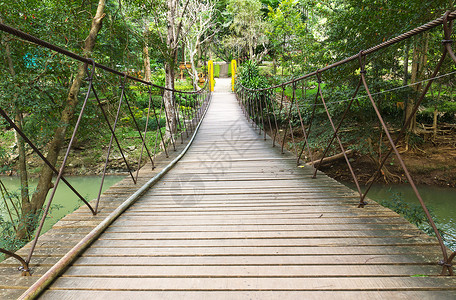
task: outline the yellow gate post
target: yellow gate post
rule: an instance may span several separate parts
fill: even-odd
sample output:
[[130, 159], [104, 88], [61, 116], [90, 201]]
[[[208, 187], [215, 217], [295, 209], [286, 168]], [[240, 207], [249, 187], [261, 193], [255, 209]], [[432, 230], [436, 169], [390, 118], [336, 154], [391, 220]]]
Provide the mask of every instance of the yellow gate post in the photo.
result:
[[235, 84], [235, 80], [237, 68], [237, 64], [236, 60], [233, 59], [231, 62], [231, 78], [232, 90], [234, 93]]
[[213, 62], [214, 61], [210, 60], [208, 62], [209, 83], [210, 85], [210, 91], [214, 91], [214, 83], [215, 85], [214, 78], [214, 67]]

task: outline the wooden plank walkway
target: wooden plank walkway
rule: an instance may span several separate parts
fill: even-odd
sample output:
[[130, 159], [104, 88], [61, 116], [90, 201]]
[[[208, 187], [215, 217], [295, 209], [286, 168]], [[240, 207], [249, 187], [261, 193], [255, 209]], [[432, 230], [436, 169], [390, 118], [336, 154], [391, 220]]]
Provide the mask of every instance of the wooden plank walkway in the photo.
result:
[[112, 224], [90, 248], [59, 278], [47, 289], [40, 299], [320, 299], [324, 298], [346, 299], [456, 299], [456, 278], [435, 276], [442, 270], [435, 263], [441, 258], [436, 240], [422, 233], [397, 214], [372, 202], [363, 209], [357, 208], [357, 198], [351, 190], [320, 173], [317, 179], [311, 179], [309, 168], [297, 168], [294, 158], [288, 154], [282, 155], [253, 130], [244, 117], [232, 93], [215, 93], [202, 127], [188, 153], [166, 176]]

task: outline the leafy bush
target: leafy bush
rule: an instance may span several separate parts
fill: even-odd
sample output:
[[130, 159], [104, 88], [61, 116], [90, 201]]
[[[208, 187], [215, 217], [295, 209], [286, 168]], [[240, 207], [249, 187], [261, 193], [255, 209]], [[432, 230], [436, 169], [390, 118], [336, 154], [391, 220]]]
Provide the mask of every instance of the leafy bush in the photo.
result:
[[176, 94], [176, 100], [181, 106], [188, 107], [195, 107], [198, 105], [196, 95], [188, 94]]
[[[164, 118], [158, 118], [158, 123], [157, 125], [157, 121], [154, 116], [150, 116], [148, 122], [147, 130], [150, 131], [154, 131], [158, 129], [159, 127], [161, 128], [166, 126], [166, 119]], [[140, 117], [142, 118], [137, 119], [137, 122], [140, 129], [146, 128], [145, 127], [147, 119], [147, 116]]]
[[239, 68], [238, 75], [236, 82], [236, 89], [240, 89], [240, 85], [252, 89], [256, 89], [265, 88], [269, 86], [269, 85], [265, 78], [259, 74], [259, 68], [257, 64], [251, 61], [247, 61]]
[[194, 89], [192, 84], [191, 83], [187, 83], [185, 84], [175, 84], [175, 87], [174, 88], [179, 91], [193, 91]]

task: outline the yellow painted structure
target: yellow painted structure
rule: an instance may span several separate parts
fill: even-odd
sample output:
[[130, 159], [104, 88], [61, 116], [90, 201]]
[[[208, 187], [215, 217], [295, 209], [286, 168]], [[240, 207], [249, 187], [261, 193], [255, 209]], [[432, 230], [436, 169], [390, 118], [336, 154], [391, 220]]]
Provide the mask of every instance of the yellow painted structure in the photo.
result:
[[214, 91], [214, 87], [215, 83], [214, 78], [214, 67], [213, 62], [214, 61], [210, 60], [208, 62], [208, 73], [209, 77], [210, 91]]
[[232, 91], [234, 92], [235, 83], [235, 79], [237, 70], [237, 64], [236, 60], [233, 59], [231, 62], [231, 77]]

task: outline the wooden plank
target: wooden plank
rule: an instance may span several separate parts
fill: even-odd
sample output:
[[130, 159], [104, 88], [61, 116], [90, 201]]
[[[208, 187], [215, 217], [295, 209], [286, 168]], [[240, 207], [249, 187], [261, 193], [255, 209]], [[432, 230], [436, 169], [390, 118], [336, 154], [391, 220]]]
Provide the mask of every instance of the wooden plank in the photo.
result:
[[200, 256], [204, 255], [209, 256], [222, 256], [226, 255], [239, 256], [297, 255], [334, 255], [332, 256], [345, 255], [368, 254], [375, 255], [407, 255], [413, 253], [422, 254], [422, 258], [431, 256], [434, 257], [440, 253], [436, 246], [434, 250], [423, 253], [423, 250], [429, 250], [429, 247], [413, 246], [354, 246], [350, 247], [342, 246], [297, 247], [269, 247], [267, 246], [261, 247], [187, 247], [182, 247], [170, 248], [160, 247], [148, 247], [136, 248], [130, 247], [100, 248], [90, 247], [84, 254], [84, 256], [107, 256], [111, 257], [136, 256]]
[[295, 237], [308, 238], [327, 237], [336, 238], [353, 237], [360, 238], [383, 237], [391, 237], [393, 236], [403, 238], [419, 237], [423, 233], [417, 230], [390, 231], [386, 230], [372, 230], [368, 231], [318, 231], [314, 232], [304, 231], [287, 231], [279, 232], [275, 231], [265, 232], [248, 232], [236, 231], [214, 232], [145, 232], [131, 233], [115, 232], [117, 233], [108, 232], [103, 235], [103, 238], [116, 239], [204, 239], [222, 239], [243, 238], [247, 239], [276, 238], [291, 238]]
[[[289, 193], [283, 194], [279, 193], [273, 194], [230, 194], [228, 199], [226, 192], [225, 194], [217, 193], [211, 193], [205, 190], [201, 198], [201, 202], [216, 203], [227, 203], [245, 202], [254, 203], [262, 201], [266, 201], [278, 203], [287, 200], [296, 201], [297, 204], [302, 203], [319, 205], [323, 202], [334, 203], [338, 203], [342, 204], [347, 202], [353, 207], [357, 207], [360, 198], [353, 195], [339, 195], [336, 197], [328, 195], [324, 196], [320, 194], [308, 193]], [[181, 196], [192, 195], [192, 193], [181, 194], [175, 193], [169, 193], [161, 195], [152, 195], [148, 194], [147, 197], [153, 198], [152, 204], [171, 203], [176, 204], [175, 198]], [[369, 209], [369, 206], [379, 206], [374, 202], [370, 201], [368, 206], [364, 207]], [[146, 206], [147, 202], [145, 202]]]
[[256, 232], [263, 231], [311, 231], [354, 231], [387, 230], [391, 231], [398, 230], [410, 230], [414, 228], [406, 224], [399, 225], [385, 224], [329, 224], [307, 225], [295, 225], [291, 224], [281, 225], [273, 225], [265, 224], [260, 226], [256, 225], [246, 225], [244, 224], [235, 226], [233, 225], [215, 225], [193, 226], [182, 225], [170, 226], [157, 226], [151, 225], [143, 226], [145, 225], [140, 223], [138, 224], [130, 224], [127, 226], [112, 226], [105, 231], [108, 232], [160, 232], [225, 232], [234, 231], [243, 232], [252, 231]]
[[136, 256], [130, 255], [120, 256], [88, 256], [84, 255], [77, 260], [73, 265], [85, 265], [102, 266], [109, 265], [132, 266], [144, 265], [145, 266], [187, 266], [191, 265], [208, 266], [224, 266], [228, 265], [233, 266], [266, 265], [266, 266], [275, 265], [369, 265], [418, 265], [431, 264], [435, 265], [435, 258], [425, 259], [421, 254], [411, 253], [404, 255], [404, 253], [383, 255], [373, 254], [352, 254], [328, 256], [326, 255], [280, 255], [280, 252], [273, 255], [219, 255], [205, 256], [199, 255], [195, 252], [193, 256]]
[[188, 226], [211, 225], [229, 225], [233, 226], [244, 225], [303, 225], [330, 224], [366, 224], [388, 224], [392, 225], [399, 224], [408, 224], [408, 226], [413, 226], [402, 218], [397, 215], [391, 216], [386, 216], [374, 218], [355, 218], [343, 216], [333, 217], [317, 216], [313, 218], [298, 219], [294, 218], [272, 218], [240, 219], [213, 218], [209, 219], [196, 217], [191, 219], [172, 218], [160, 219], [138, 216], [132, 216], [122, 215], [113, 225], [113, 227], [142, 225], [147, 226], [161, 225], [166, 226], [177, 226], [184, 225]]
[[73, 267], [68, 270], [63, 277], [120, 277], [125, 278], [134, 277], [138, 278], [153, 277], [169, 277], [174, 278], [197, 277], [257, 277], [261, 274], [261, 277], [320, 277], [335, 276], [346, 277], [350, 276], [365, 277], [385, 277], [389, 276], [400, 277], [400, 276], [409, 277], [411, 272], [415, 274], [431, 276], [435, 275], [439, 270], [439, 266], [419, 265], [406, 266], [394, 265], [389, 266], [379, 265], [337, 265], [329, 266], [323, 265], [319, 266], [311, 265], [305, 267], [299, 266], [226, 266], [223, 269], [218, 266], [187, 266], [184, 268], [181, 266], [156, 266], [152, 268], [149, 266], [134, 266], [127, 268], [124, 266], [105, 266], [101, 268], [98, 266], [83, 266], [79, 265]]
[[[18, 278], [22, 277], [20, 276], [21, 272], [17, 269], [18, 268], [11, 265], [3, 264], [0, 267], [0, 277], [9, 277]], [[32, 275], [35, 276], [40, 276], [44, 274], [48, 269], [48, 267], [44, 266], [34, 266], [33, 269]], [[0, 280], [0, 285], [1, 283], [4, 280]]]
[[[199, 221], [206, 220], [206, 222], [223, 222], [228, 216], [239, 222], [249, 222], [253, 220], [294, 220], [299, 222], [316, 219], [333, 219], [337, 218], [344, 219], [350, 218], [357, 221], [363, 218], [396, 218], [398, 214], [391, 212], [373, 212], [361, 214], [345, 213], [346, 212], [335, 213], [328, 213], [330, 212], [322, 213], [292, 214], [260, 214], [256, 215], [252, 214], [238, 214], [235, 216], [228, 214], [221, 214], [203, 215], [175, 214], [177, 215], [163, 214], [159, 215], [151, 213], [128, 213], [128, 210], [124, 216], [127, 220], [133, 218], [137, 220], [158, 220], [166, 222], [169, 221], [182, 221], [186, 220], [191, 221]], [[69, 221], [78, 218], [74, 215], [73, 218], [66, 219]]]
[[[154, 207], [133, 207], [128, 211], [132, 214], [154, 214], [159, 215], [172, 213], [175, 214], [185, 214], [190, 215], [202, 213], [206, 215], [211, 215], [220, 213], [231, 214], [235, 215], [240, 214], [258, 213], [262, 214], [281, 213], [293, 214], [316, 213], [327, 213], [329, 212], [334, 213], [344, 209], [349, 213], [356, 214], [357, 210], [351, 206], [345, 207], [341, 205], [339, 207], [335, 205], [331, 206], [305, 206], [301, 205], [297, 206], [252, 206], [246, 206], [238, 207], [240, 206], [214, 207], [201, 207], [197, 205], [189, 205], [184, 203], [184, 205], [177, 205], [173, 207], [166, 208]], [[379, 206], [374, 208], [369, 209], [369, 212], [375, 212], [379, 213], [384, 212], [389, 212], [384, 208]]]
[[[198, 208], [213, 208], [236, 207], [254, 207], [258, 208], [267, 207], [283, 208], [289, 207], [300, 208], [308, 206], [336, 206], [340, 207], [352, 208], [356, 202], [351, 199], [333, 200], [317, 199], [313, 200], [309, 199], [298, 199], [293, 202], [289, 199], [285, 199], [277, 201], [270, 201], [259, 199], [250, 201], [248, 200], [242, 200], [226, 202], [206, 199], [204, 197], [196, 203]], [[176, 196], [169, 200], [154, 199], [154, 204], [143, 205], [139, 206], [132, 206], [132, 209], [140, 210], [141, 209], [172, 208], [181, 207], [186, 207], [180, 204], [179, 200], [185, 200], [184, 196], [176, 197]], [[372, 207], [380, 207], [378, 206], [371, 206]]]
[[[303, 194], [310, 193], [312, 194], [325, 193], [336, 196], [348, 194], [352, 195], [355, 194], [351, 191], [348, 191], [344, 189], [340, 189], [328, 187], [321, 187], [323, 188], [315, 187], [316, 188], [308, 187], [288, 187], [284, 186], [280, 187], [279, 186], [259, 188], [254, 186], [251, 187], [247, 186], [244, 188], [241, 186], [229, 188], [230, 187], [208, 187], [201, 185], [204, 189], [205, 192], [218, 194], [219, 193], [226, 194], [230, 193], [237, 194], [265, 194], [288, 193]], [[183, 192], [187, 190], [194, 191], [195, 187], [191, 186], [187, 186], [183, 186], [165, 187], [154, 189], [154, 191], [147, 194], [153, 196], [171, 192], [179, 194], [179, 190]]]
[[[49, 256], [44, 257], [38, 256], [34, 256], [34, 258], [31, 262], [29, 267], [34, 268], [42, 266], [46, 266], [49, 268], [56, 263], [59, 259], [59, 257], [47, 257]], [[18, 264], [17, 260], [9, 259], [5, 259], [7, 260], [2, 261], [1, 265], [3, 266], [15, 268], [13, 269], [17, 270], [18, 266]]]
[[144, 247], [249, 247], [263, 247], [267, 246], [272, 247], [286, 246], [293, 247], [299, 247], [344, 246], [348, 247], [357, 246], [429, 246], [439, 250], [438, 244], [435, 240], [429, 237], [421, 236], [416, 238], [398, 239], [395, 237], [388, 238], [382, 237], [376, 237], [363, 239], [357, 238], [297, 238], [269, 239], [265, 238], [261, 239], [203, 239], [181, 240], [149, 240], [145, 239], [135, 240], [127, 239], [129, 240], [110, 239], [102, 238], [95, 242], [91, 247], [135, 247], [139, 248]]
[[329, 298], [341, 300], [364, 299], [456, 299], [456, 291], [351, 291], [339, 291], [335, 292], [327, 291], [226, 291], [167, 291], [109, 291], [85, 290], [71, 291], [71, 294], [64, 290], [49, 290], [39, 298], [44, 300], [51, 299], [75, 299], [82, 300], [105, 299], [115, 298], [116, 300], [145, 299], [171, 300], [178, 299], [209, 299], [228, 300], [237, 299], [241, 300], [264, 299], [295, 299], [318, 300]]
[[412, 278], [402, 277], [370, 278], [357, 277], [349, 278], [342, 277], [334, 278], [261, 278], [261, 280], [254, 278], [135, 278], [110, 278], [90, 277], [90, 281], [84, 278], [74, 277], [61, 277], [52, 285], [51, 289], [63, 289], [80, 290], [84, 289], [95, 290], [109, 290], [113, 291], [132, 290], [153, 290], [157, 291], [166, 290], [170, 290], [174, 291], [179, 290], [195, 290], [199, 291], [204, 290], [208, 291], [213, 290], [244, 290], [248, 291], [261, 290], [305, 290], [309, 291], [316, 290], [338, 291], [365, 290], [373, 291], [382, 290], [436, 290], [440, 289], [447, 290], [454, 290], [456, 285], [456, 278], [426, 277], [416, 277]]
[[20, 276], [20, 274], [15, 274], [17, 275], [5, 276], [1, 276], [0, 279], [0, 290], [4, 289], [8, 289], [13, 286], [13, 289], [26, 289], [35, 282], [39, 279], [39, 276]]
[[143, 216], [169, 218], [167, 217], [184, 218], [191, 218], [196, 217], [205, 218], [203, 217], [212, 218], [216, 218], [231, 217], [240, 219], [243, 218], [284, 218], [285, 216], [289, 218], [297, 218], [301, 219], [308, 218], [335, 217], [350, 217], [357, 218], [364, 217], [391, 216], [395, 216], [395, 214], [387, 212], [377, 211], [364, 212], [364, 215], [356, 212], [342, 212], [332, 211], [329, 209], [324, 211], [314, 210], [310, 211], [297, 211], [291, 212], [276, 210], [278, 211], [259, 211], [255, 213], [247, 211], [231, 211], [230, 213], [221, 211], [211, 211], [207, 212], [203, 211], [178, 212], [174, 213], [170, 212], [152, 212], [144, 211], [126, 212], [126, 215], [131, 216]]
[[0, 288], [0, 299], [18, 299], [23, 292], [25, 292], [26, 288], [11, 288], [8, 287], [4, 288]]

